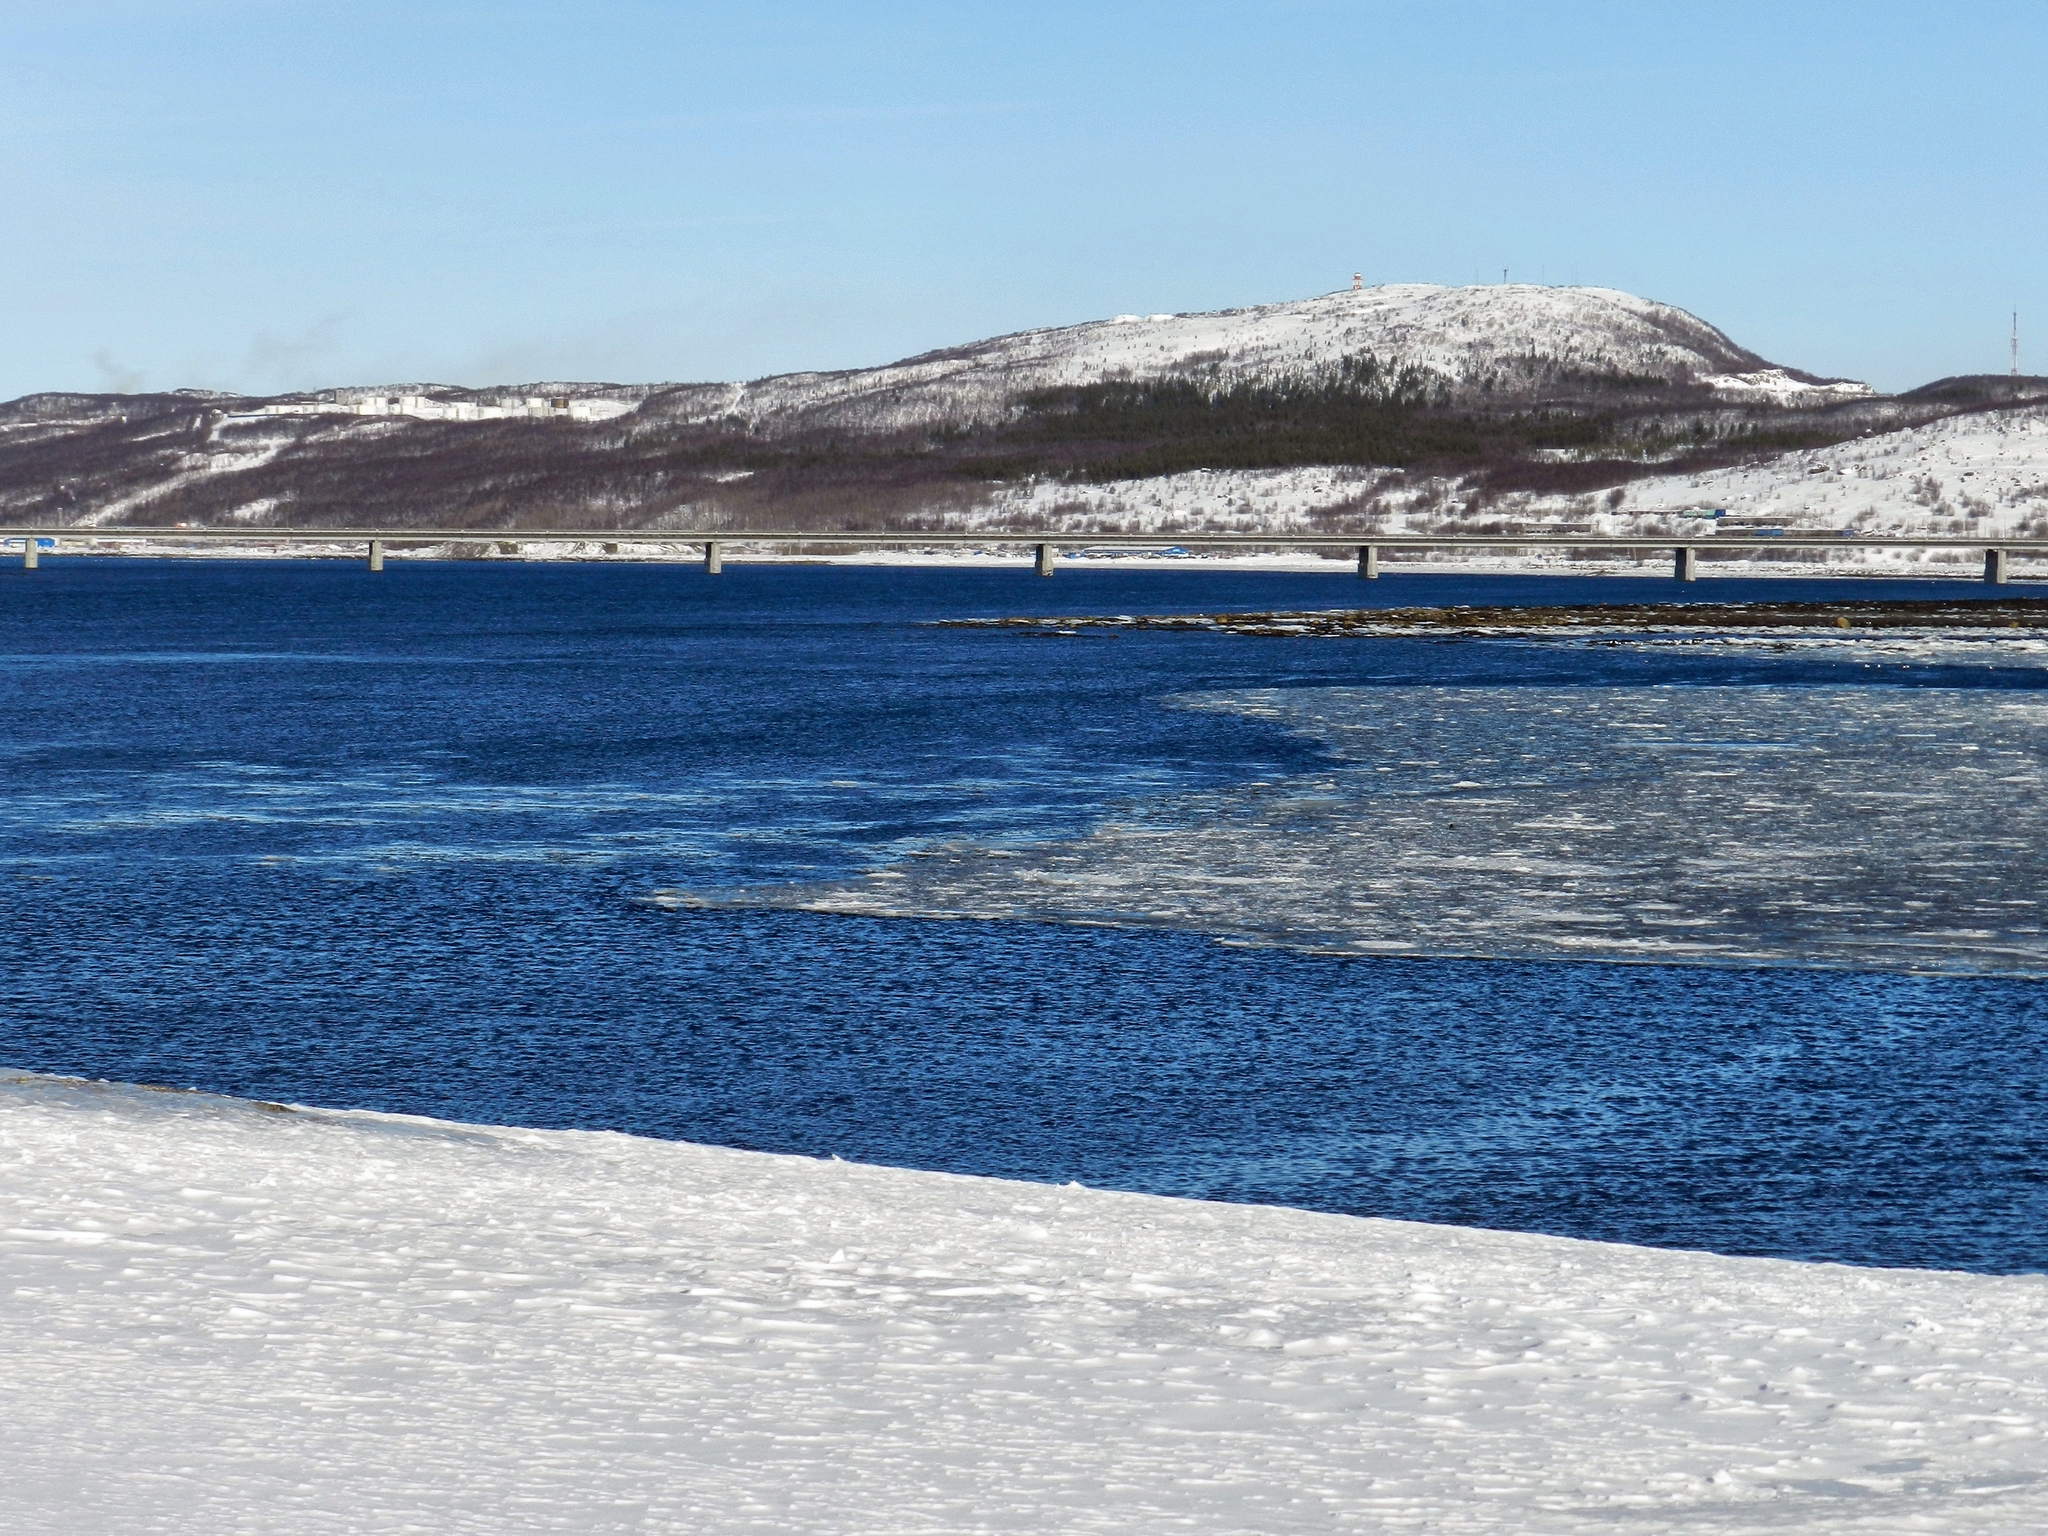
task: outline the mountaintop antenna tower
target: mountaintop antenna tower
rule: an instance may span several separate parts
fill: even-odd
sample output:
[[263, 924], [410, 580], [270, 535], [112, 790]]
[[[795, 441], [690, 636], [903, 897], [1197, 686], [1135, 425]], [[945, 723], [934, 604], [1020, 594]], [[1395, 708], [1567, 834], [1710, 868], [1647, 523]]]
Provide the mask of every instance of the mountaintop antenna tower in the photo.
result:
[[1352, 291], [1357, 292], [1362, 291], [1363, 286], [1361, 273], [1354, 273], [1352, 279]]
[[2015, 311], [2012, 318], [2011, 347], [2011, 375], [2016, 378], [2019, 374], [2018, 362], [2019, 348], [2017, 325], [2017, 312]]

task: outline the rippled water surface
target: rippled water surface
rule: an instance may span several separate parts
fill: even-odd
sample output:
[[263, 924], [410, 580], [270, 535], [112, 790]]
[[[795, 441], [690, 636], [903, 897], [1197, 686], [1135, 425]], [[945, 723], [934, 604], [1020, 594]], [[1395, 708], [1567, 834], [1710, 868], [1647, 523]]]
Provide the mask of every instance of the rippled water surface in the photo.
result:
[[[530, 1125], [605, 1127], [793, 1152], [1732, 1251], [2009, 1271], [2046, 1265], [2043, 935], [2044, 655], [2022, 640], [1541, 643], [1426, 638], [1292, 641], [1145, 631], [1049, 639], [927, 626], [941, 616], [1672, 597], [1670, 582], [1062, 570], [1060, 576], [912, 569], [600, 567], [186, 563], [71, 559], [0, 577], [0, 842], [9, 899], [0, 917], [0, 1064]], [[1818, 584], [1705, 581], [1685, 596], [1801, 595]], [[1885, 582], [1899, 596], [1983, 589]]]

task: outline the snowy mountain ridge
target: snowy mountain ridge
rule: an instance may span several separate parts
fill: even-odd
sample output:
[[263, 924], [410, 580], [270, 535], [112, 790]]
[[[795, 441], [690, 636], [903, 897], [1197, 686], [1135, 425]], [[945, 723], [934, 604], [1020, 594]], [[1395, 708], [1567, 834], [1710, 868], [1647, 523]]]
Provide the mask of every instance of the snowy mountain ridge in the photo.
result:
[[[1875, 397], [1869, 386], [1774, 365], [1683, 309], [1612, 289], [1515, 284], [1465, 286], [1391, 284], [1216, 312], [1134, 315], [1007, 334], [872, 367], [773, 375], [746, 382], [627, 384], [561, 381], [471, 388], [419, 382], [335, 387], [264, 399], [184, 389], [157, 398], [240, 417], [354, 415], [473, 421], [518, 417], [604, 421], [632, 412], [691, 425], [736, 424], [769, 434], [815, 427], [887, 432], [965, 424], [1002, 417], [1033, 391], [1177, 378], [1217, 385], [1328, 377], [1346, 362], [1371, 357], [1387, 375], [1407, 372], [1456, 399], [1539, 390], [1548, 383], [1601, 377], [1704, 388], [1719, 403], [1809, 407]], [[43, 432], [126, 415], [131, 397], [51, 393], [0, 404], [0, 431]]]
[[1371, 355], [1387, 371], [1414, 370], [1459, 396], [1498, 383], [1527, 386], [1560, 376], [1607, 375], [1706, 386], [1732, 402], [1810, 403], [1871, 397], [1869, 386], [1776, 367], [1682, 309], [1611, 289], [1510, 284], [1462, 287], [1396, 284], [1210, 313], [1135, 315], [1011, 334], [867, 369], [778, 375], [743, 384], [683, 386], [649, 404], [689, 423], [735, 418], [751, 426], [822, 425], [895, 431], [986, 418], [1032, 391], [1171, 377], [1225, 381], [1326, 376], [1347, 360]]

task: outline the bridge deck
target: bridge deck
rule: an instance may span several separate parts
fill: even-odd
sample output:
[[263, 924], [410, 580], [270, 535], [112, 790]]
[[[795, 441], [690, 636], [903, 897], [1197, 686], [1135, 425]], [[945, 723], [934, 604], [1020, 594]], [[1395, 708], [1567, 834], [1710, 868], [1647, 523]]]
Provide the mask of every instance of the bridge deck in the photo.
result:
[[1982, 536], [1863, 536], [1824, 531], [1761, 533], [1525, 534], [1390, 534], [1364, 530], [1297, 533], [1230, 531], [1137, 534], [1050, 530], [944, 530], [550, 529], [207, 528], [58, 526], [0, 528], [0, 540], [137, 541], [172, 543], [380, 543], [388, 547], [458, 543], [627, 543], [641, 545], [829, 545], [847, 547], [1030, 547], [1308, 549], [1568, 549], [1572, 550], [1777, 549], [2001, 549], [2015, 556], [2048, 556], [2048, 539], [2001, 539]]
[[1529, 550], [1555, 548], [1577, 553], [1670, 551], [1674, 578], [1683, 583], [1696, 580], [1700, 555], [1708, 550], [1982, 549], [1984, 582], [2001, 585], [2009, 580], [2012, 557], [2048, 554], [2048, 539], [1994, 541], [1968, 537], [1859, 536], [1829, 531], [1619, 535], [1561, 534], [1378, 534], [1367, 531], [1281, 534], [1215, 531], [1169, 535], [1063, 533], [1045, 530], [599, 530], [449, 529], [85, 528], [0, 528], [0, 541], [22, 543], [24, 569], [37, 569], [40, 549], [66, 539], [75, 543], [119, 541], [194, 545], [361, 544], [371, 572], [383, 571], [387, 546], [477, 543], [581, 543], [702, 546], [705, 573], [720, 574], [726, 546], [818, 546], [850, 548], [1019, 546], [1033, 550], [1036, 575], [1053, 576], [1058, 547], [1357, 550], [1357, 576], [1375, 580], [1383, 551], [1465, 549]]

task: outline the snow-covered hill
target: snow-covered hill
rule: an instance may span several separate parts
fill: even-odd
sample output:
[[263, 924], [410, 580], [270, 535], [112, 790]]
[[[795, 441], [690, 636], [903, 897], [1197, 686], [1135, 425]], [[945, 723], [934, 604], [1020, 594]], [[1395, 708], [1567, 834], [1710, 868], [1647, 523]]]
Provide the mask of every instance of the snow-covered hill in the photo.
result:
[[[1871, 535], [2048, 538], [2048, 403], [1961, 415], [1700, 473], [1649, 473], [1609, 493], [1581, 495], [1487, 494], [1472, 480], [1357, 468], [1328, 467], [1184, 474], [1108, 483], [1074, 483], [1047, 479], [1007, 486], [959, 521], [970, 526], [1028, 526], [1071, 531], [1173, 533], [1209, 529], [1302, 533], [1332, 526], [1401, 533], [1575, 530], [1605, 535], [1685, 530], [1710, 543], [1716, 528], [1736, 524]], [[1856, 552], [1848, 544], [1825, 563], [1975, 566], [1976, 550]], [[1729, 514], [1718, 522], [1685, 515], [1715, 508]]]
[[1702, 320], [1680, 309], [1610, 289], [1512, 285], [1457, 287], [1403, 283], [1214, 313], [1131, 315], [1081, 325], [1016, 333], [867, 370], [783, 375], [749, 383], [681, 388], [650, 404], [691, 422], [736, 418], [753, 426], [822, 425], [887, 430], [990, 418], [1026, 391], [1156, 377], [1261, 378], [1320, 374], [1349, 358], [1371, 355], [1386, 369], [1414, 368], [1458, 392], [1493, 382], [1510, 388], [1564, 375], [1621, 375], [1706, 385], [1731, 401], [1809, 404], [1870, 396], [1865, 384], [1822, 380], [1769, 364]]
[[[1983, 381], [1947, 381], [1955, 391], [1893, 398], [1771, 364], [1688, 312], [1610, 289], [1501, 286], [1390, 285], [1215, 313], [1133, 316], [1003, 336], [874, 368], [695, 385], [539, 384], [483, 391], [403, 384], [252, 401], [192, 391], [156, 396], [37, 396], [0, 406], [0, 522], [86, 525], [137, 522], [479, 527], [882, 526], [969, 520], [1076, 528], [1299, 529], [1305, 520], [1360, 517], [1421, 532], [1461, 516], [1589, 521], [1617, 511], [1601, 499], [1535, 495], [1535, 487], [1633, 482], [1617, 509], [1656, 514], [1747, 496], [1807, 505], [1815, 488], [1789, 488], [1811, 465], [1747, 452], [1746, 442], [1863, 438], [1834, 450], [1861, 480], [1886, 481], [1885, 463], [1914, 457], [1926, 432], [1947, 457], [1990, 451]], [[1378, 436], [1342, 416], [1356, 396], [1273, 431], [1222, 396], [1215, 422], [1175, 406], [1073, 448], [1020, 404], [1033, 391], [1168, 377], [1214, 386], [1326, 377], [1367, 356], [1386, 374], [1406, 374], [1454, 408], [1407, 413], [1450, 424], [1445, 438], [1386, 422]], [[1911, 527], [1931, 516], [2033, 516], [2014, 499], [2048, 470], [1989, 494], [1957, 467], [1972, 504], [1909, 488], [1906, 477], [1866, 487], [1865, 524]], [[1657, 474], [1656, 455], [1751, 464], [1691, 478]], [[1591, 435], [1550, 446], [1553, 421], [1582, 424]], [[1171, 469], [1235, 465], [1228, 473], [1116, 479]], [[816, 431], [832, 437], [832, 463], [812, 463]], [[1591, 472], [1560, 460], [1601, 459]]]

